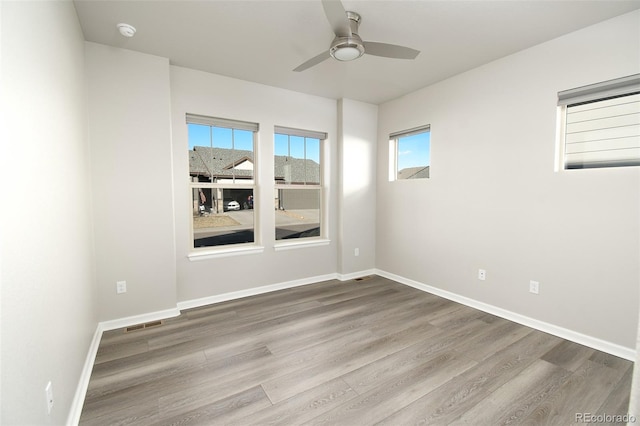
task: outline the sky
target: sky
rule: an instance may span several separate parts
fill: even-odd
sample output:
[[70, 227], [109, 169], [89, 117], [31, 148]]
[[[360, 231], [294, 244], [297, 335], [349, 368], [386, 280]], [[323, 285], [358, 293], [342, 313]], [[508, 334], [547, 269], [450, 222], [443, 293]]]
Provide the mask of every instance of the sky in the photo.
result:
[[234, 148], [238, 150], [244, 150], [253, 151], [253, 132], [246, 130], [241, 130], [207, 126], [206, 125], [188, 124], [188, 131], [189, 149], [192, 150], [194, 146], [199, 146], [221, 148]]
[[[189, 140], [189, 149], [198, 146], [225, 148], [232, 148], [232, 132], [233, 134], [233, 145], [234, 149], [253, 151], [253, 132], [244, 130], [232, 130], [227, 128], [213, 127], [195, 124], [188, 124]], [[418, 134], [399, 138], [397, 150], [398, 170], [410, 167], [422, 167], [430, 165], [430, 132]], [[317, 139], [275, 134], [274, 139], [274, 149], [275, 155], [287, 155], [301, 159], [308, 158], [320, 164], [320, 141]]]
[[[196, 124], [188, 124], [188, 132], [189, 150], [192, 150], [194, 146], [198, 146], [222, 148], [234, 148], [240, 150], [246, 150], [253, 151], [253, 133], [250, 131], [230, 129]], [[284, 155], [302, 159], [310, 159], [320, 164], [320, 140], [312, 138], [305, 138], [297, 136], [290, 136], [279, 134], [275, 134], [274, 141], [274, 147], [275, 155]]]
[[430, 165], [430, 132], [427, 132], [399, 138], [398, 141], [397, 151], [398, 171], [411, 167], [424, 167]]
[[310, 159], [319, 164], [320, 154], [320, 143], [319, 139], [309, 138], [305, 138], [298, 136], [291, 136], [280, 134], [275, 134], [274, 147], [275, 155], [291, 156], [292, 157], [302, 159]]

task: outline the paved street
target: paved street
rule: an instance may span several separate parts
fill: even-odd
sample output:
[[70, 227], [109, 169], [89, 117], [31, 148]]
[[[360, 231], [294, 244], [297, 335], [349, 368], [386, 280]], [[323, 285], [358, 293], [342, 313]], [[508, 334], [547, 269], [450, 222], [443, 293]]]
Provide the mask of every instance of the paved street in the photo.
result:
[[[214, 228], [206, 228], [194, 230], [194, 247], [203, 247], [252, 242], [254, 241], [253, 225], [254, 221], [254, 210], [241, 210], [225, 212], [225, 214], [236, 221], [239, 225], [225, 226]], [[305, 210], [290, 210], [284, 211], [280, 210], [275, 212], [276, 231], [276, 239], [279, 240], [304, 237], [320, 236], [319, 209], [307, 209]]]

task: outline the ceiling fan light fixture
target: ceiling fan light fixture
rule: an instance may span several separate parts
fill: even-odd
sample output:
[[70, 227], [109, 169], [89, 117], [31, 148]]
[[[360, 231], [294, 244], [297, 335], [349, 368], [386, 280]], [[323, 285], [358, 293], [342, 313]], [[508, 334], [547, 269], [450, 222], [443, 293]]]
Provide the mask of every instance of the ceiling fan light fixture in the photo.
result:
[[[324, 51], [293, 69], [294, 72], [301, 72], [319, 64], [329, 58], [333, 58], [340, 61], [352, 61], [359, 58], [364, 54], [388, 58], [405, 59], [414, 59], [421, 52], [404, 46], [371, 41], [363, 42], [359, 35], [359, 25], [362, 19], [358, 13], [345, 10], [341, 0], [321, 0], [328, 21], [335, 36], [328, 51]], [[367, 51], [365, 53], [365, 42]]]
[[332, 45], [329, 52], [332, 57], [340, 61], [349, 61], [354, 60], [360, 57], [364, 54], [364, 47], [361, 41], [353, 37], [345, 37], [343, 38], [338, 38]]

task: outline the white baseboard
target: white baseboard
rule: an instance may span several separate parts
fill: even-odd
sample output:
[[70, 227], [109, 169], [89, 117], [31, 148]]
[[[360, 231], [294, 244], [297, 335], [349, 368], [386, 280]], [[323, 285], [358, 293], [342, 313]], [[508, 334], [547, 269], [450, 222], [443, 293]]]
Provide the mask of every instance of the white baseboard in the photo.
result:
[[518, 323], [631, 361], [636, 359], [636, 350], [619, 345], [519, 314], [434, 287], [379, 269], [371, 269], [347, 274], [334, 273], [232, 292], [202, 298], [179, 302], [176, 308], [113, 320], [101, 322], [98, 325], [89, 349], [67, 421], [70, 426], [78, 424], [101, 337], [103, 332], [138, 324], [179, 316], [181, 310], [188, 309], [270, 292], [336, 279], [346, 281], [369, 275], [378, 275], [406, 285]]
[[368, 275], [374, 275], [377, 271], [373, 269], [347, 274], [329, 274], [296, 280], [248, 289], [201, 298], [176, 303], [179, 310], [189, 309], [241, 298], [257, 295], [280, 290], [336, 279], [342, 281], [346, 281], [361, 277]]
[[174, 317], [180, 315], [180, 311], [176, 308], [139, 315], [122, 318], [98, 323], [92, 340], [85, 361], [67, 419], [67, 426], [73, 426], [78, 425], [87, 391], [92, 371], [103, 332], [106, 331], [143, 323]]
[[329, 280], [338, 279], [338, 275], [334, 273], [330, 274], [312, 277], [259, 287], [252, 288], [244, 290], [237, 291], [196, 299], [179, 302], [176, 304], [179, 310], [189, 309], [236, 299], [262, 294], [284, 289], [292, 288], [302, 286]]
[[217, 295], [177, 303], [176, 308], [116, 319], [98, 323], [85, 361], [67, 420], [67, 425], [76, 426], [79, 422], [93, 367], [103, 332], [116, 329], [158, 320], [179, 316], [181, 310], [188, 309], [265, 293], [336, 279], [343, 281], [377, 273], [374, 269], [345, 275], [335, 273], [301, 279], [270, 285]]
[[100, 322], [99, 325], [102, 331], [106, 331], [158, 320], [179, 316], [181, 310], [194, 308], [216, 303], [267, 293], [275, 291], [307, 285], [325, 281], [337, 279], [341, 281], [346, 281], [368, 275], [373, 275], [377, 273], [375, 269], [362, 271], [348, 274], [340, 274], [334, 273], [300, 279], [269, 285], [242, 290], [190, 300], [178, 302], [176, 308], [159, 311], [133, 316], [112, 320]]
[[368, 270], [360, 271], [347, 274], [337, 274], [337, 279], [341, 281], [347, 281], [366, 276], [371, 275], [376, 275], [376, 272], [377, 273], [375, 269], [370, 269]]
[[577, 343], [632, 361], [636, 360], [636, 353], [635, 349], [626, 347], [552, 324], [529, 317], [469, 298], [406, 278], [386, 271], [377, 269], [376, 274], [403, 284], [459, 303], [503, 318], [562, 338]]
[[78, 425], [87, 391], [93, 367], [99, 346], [103, 331], [99, 323], [98, 324], [89, 348], [75, 393], [68, 416], [66, 424], [69, 426], [74, 426]]

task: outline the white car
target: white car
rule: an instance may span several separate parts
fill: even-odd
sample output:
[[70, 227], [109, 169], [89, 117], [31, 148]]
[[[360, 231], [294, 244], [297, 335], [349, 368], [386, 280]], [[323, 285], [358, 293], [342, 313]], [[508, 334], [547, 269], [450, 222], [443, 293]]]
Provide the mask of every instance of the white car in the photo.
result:
[[225, 200], [223, 204], [224, 210], [225, 211], [236, 211], [240, 210], [240, 205], [237, 201], [233, 200]]

